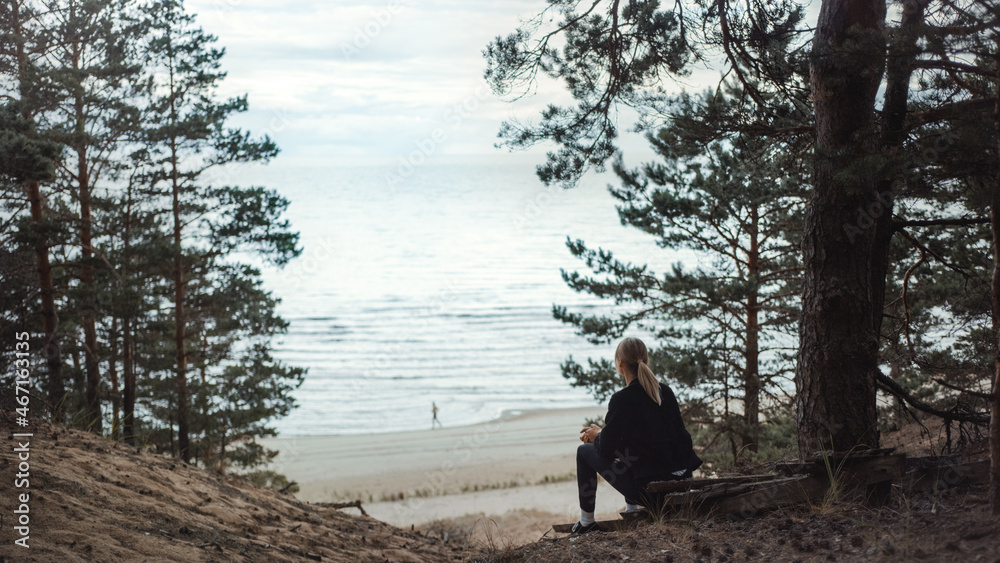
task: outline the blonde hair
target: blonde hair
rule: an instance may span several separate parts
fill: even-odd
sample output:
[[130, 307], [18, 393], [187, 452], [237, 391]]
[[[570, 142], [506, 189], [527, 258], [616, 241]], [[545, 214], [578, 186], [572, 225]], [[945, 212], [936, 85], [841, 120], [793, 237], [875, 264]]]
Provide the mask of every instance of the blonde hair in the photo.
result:
[[648, 395], [657, 405], [661, 405], [660, 385], [656, 377], [649, 367], [647, 348], [641, 340], [633, 337], [627, 337], [620, 342], [616, 350], [615, 356], [616, 360], [622, 363], [631, 373], [635, 373], [641, 385]]

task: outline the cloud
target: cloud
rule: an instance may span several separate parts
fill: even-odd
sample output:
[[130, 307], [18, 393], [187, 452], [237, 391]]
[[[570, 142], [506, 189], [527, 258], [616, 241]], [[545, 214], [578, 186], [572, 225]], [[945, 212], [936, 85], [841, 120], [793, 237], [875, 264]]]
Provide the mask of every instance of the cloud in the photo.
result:
[[187, 3], [207, 32], [219, 36], [219, 44], [228, 50], [222, 63], [229, 73], [220, 93], [226, 96], [249, 94], [250, 110], [234, 124], [272, 136], [282, 149], [284, 160], [321, 158], [325, 155], [388, 157], [404, 155], [439, 128], [445, 130], [448, 140], [436, 148], [440, 154], [495, 154], [496, 133], [502, 121], [515, 116], [526, 122], [536, 119], [544, 105], [571, 101], [563, 86], [554, 81], [542, 81], [537, 95], [509, 104], [487, 93], [481, 77], [485, 66], [481, 50], [498, 35], [511, 33], [523, 18], [534, 15], [544, 4], [538, 0], [473, 1], [425, 0], [333, 1], [198, 0]]
[[229, 73], [220, 93], [227, 96], [249, 93], [251, 109], [237, 124], [273, 135], [287, 156], [323, 151], [381, 155], [400, 154], [449, 120], [449, 109], [473, 96], [478, 98], [475, 119], [463, 119], [461, 142], [441, 150], [491, 154], [497, 128], [511, 109], [501, 101], [476, 94], [483, 90], [481, 76], [485, 63], [480, 52], [496, 35], [514, 30], [521, 14], [531, 14], [540, 4], [528, 1], [474, 2], [405, 0], [314, 2], [300, 0], [278, 3], [255, 0], [190, 1], [187, 7], [198, 15], [198, 24], [219, 37], [219, 43], [228, 50], [223, 64]]

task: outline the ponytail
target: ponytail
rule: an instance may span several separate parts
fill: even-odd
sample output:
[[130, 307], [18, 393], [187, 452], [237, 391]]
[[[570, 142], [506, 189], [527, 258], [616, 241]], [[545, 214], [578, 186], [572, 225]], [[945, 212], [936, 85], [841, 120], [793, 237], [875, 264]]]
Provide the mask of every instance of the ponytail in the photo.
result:
[[615, 354], [616, 360], [630, 366], [635, 366], [635, 374], [642, 387], [650, 398], [658, 405], [662, 404], [659, 381], [648, 366], [648, 351], [640, 339], [629, 337], [622, 340], [619, 344]]
[[658, 405], [662, 405], [659, 382], [647, 364], [643, 361], [639, 359], [638, 363], [637, 374], [640, 384], [652, 400]]

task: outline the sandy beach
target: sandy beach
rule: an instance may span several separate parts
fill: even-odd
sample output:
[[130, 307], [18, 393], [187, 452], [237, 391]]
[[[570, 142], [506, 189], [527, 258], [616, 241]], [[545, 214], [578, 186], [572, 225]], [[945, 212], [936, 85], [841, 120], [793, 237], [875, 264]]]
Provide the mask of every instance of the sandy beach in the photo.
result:
[[[500, 419], [470, 426], [378, 434], [285, 438], [262, 440], [265, 447], [281, 452], [271, 467], [300, 485], [299, 499], [312, 502], [330, 502], [361, 499], [367, 512], [376, 518], [398, 526], [419, 525], [440, 519], [479, 514], [486, 515], [553, 513], [574, 521], [579, 514], [575, 478], [575, 452], [580, 443], [578, 435], [585, 419], [605, 415], [605, 408], [587, 408], [505, 412]], [[598, 514], [612, 514], [625, 507], [622, 496], [602, 482], [598, 492]]]

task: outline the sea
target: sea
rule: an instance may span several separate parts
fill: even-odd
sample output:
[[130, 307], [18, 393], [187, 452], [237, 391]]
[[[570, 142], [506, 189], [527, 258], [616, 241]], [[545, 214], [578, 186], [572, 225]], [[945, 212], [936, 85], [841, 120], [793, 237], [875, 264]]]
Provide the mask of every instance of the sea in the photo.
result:
[[275, 340], [275, 356], [286, 364], [309, 369], [304, 382], [294, 393], [297, 406], [288, 416], [272, 422], [281, 437], [385, 432], [431, 428], [433, 404], [443, 426], [466, 425], [498, 418], [502, 412], [600, 405], [585, 389], [572, 387], [559, 368], [569, 356], [584, 364], [588, 358], [612, 358], [614, 344], [594, 345], [552, 316], [554, 303], [583, 314], [622, 312], [622, 307], [569, 289], [560, 271], [589, 271], [566, 247], [568, 237], [614, 252], [624, 261], [666, 267], [678, 260], [676, 253], [656, 247], [653, 237], [621, 224], [607, 184], [616, 182], [614, 175], [590, 173], [574, 188], [547, 187], [536, 178], [532, 159], [495, 157], [450, 157], [413, 165], [407, 161], [305, 166], [274, 164], [236, 172], [231, 180], [275, 189], [290, 201], [286, 216], [301, 238], [302, 254], [283, 268], [264, 266], [265, 287], [281, 300], [278, 311], [289, 324], [288, 332]]

